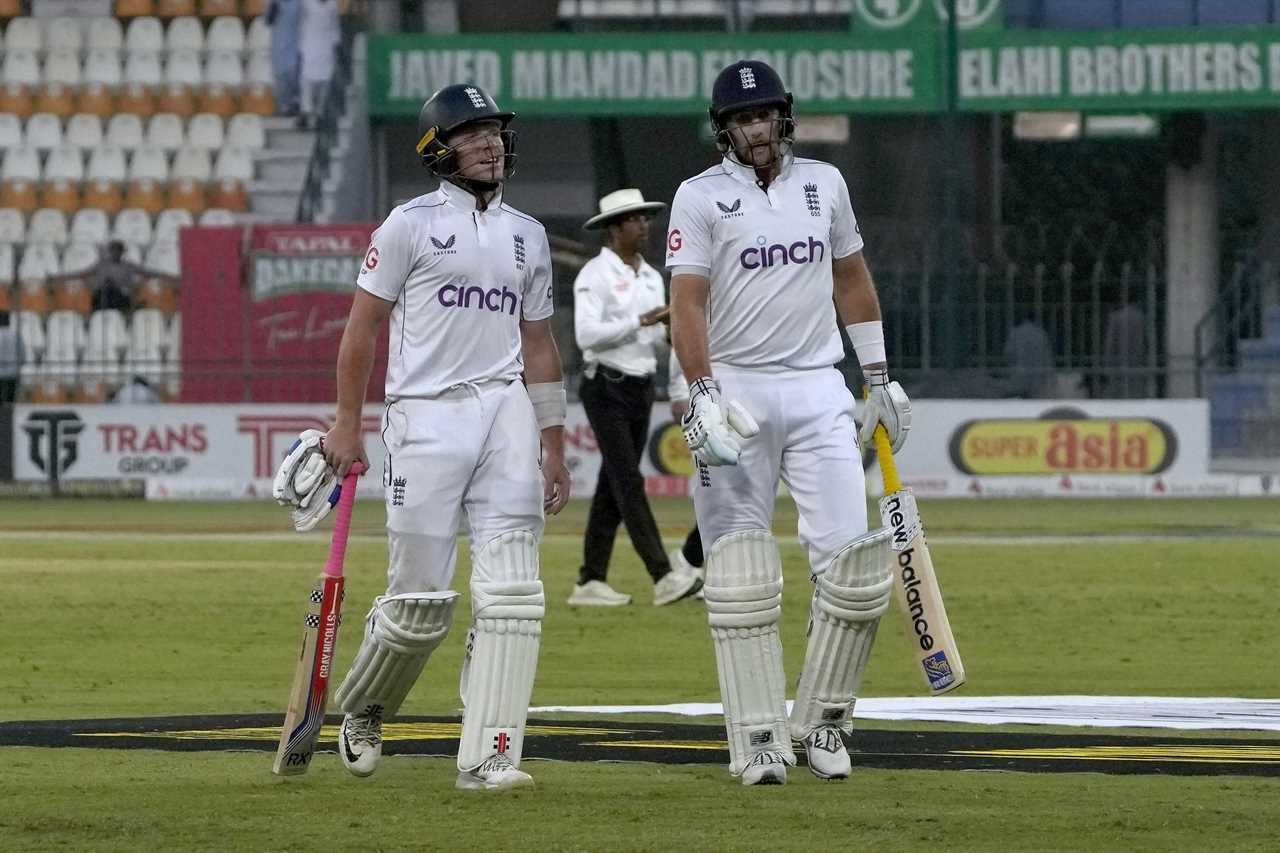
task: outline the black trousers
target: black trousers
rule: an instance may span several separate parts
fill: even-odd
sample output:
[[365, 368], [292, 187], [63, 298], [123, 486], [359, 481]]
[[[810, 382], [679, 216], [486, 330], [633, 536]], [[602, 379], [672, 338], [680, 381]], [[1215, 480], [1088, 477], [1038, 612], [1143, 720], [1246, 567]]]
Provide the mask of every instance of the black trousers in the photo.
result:
[[631, 378], [601, 366], [593, 378], [583, 378], [580, 388], [580, 399], [596, 438], [602, 459], [599, 477], [587, 520], [584, 544], [584, 561], [579, 573], [579, 584], [594, 580], [605, 581], [618, 527], [624, 523], [628, 533], [651, 578], [656, 581], [670, 572], [670, 567], [657, 526], [645, 494], [644, 478], [640, 471], [640, 463], [648, 438], [650, 413], [654, 398], [654, 386], [651, 379]]

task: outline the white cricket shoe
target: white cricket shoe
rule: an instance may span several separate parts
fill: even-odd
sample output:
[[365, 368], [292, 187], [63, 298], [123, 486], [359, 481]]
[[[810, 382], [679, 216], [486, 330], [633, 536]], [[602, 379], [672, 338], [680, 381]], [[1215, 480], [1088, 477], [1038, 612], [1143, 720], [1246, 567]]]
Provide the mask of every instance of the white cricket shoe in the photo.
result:
[[[705, 583], [705, 575], [703, 570], [694, 566], [684, 557], [682, 548], [677, 547], [669, 553], [669, 562], [671, 563], [673, 570], [682, 570], [695, 575]], [[698, 600], [704, 600], [704, 589], [700, 586], [692, 597]]]
[[366, 714], [346, 714], [339, 730], [339, 750], [344, 764], [348, 771], [359, 777], [367, 777], [375, 771], [382, 752], [382, 711], [380, 706], [371, 706]]
[[576, 584], [567, 604], [574, 606], [592, 606], [611, 607], [624, 606], [631, 603], [632, 597], [615, 590], [604, 581], [592, 580], [582, 584]]
[[824, 725], [815, 729], [802, 740], [806, 753], [810, 770], [817, 777], [823, 779], [843, 779], [849, 777], [851, 770], [851, 760], [838, 727], [833, 725]]
[[655, 583], [653, 605], [658, 606], [667, 605], [694, 594], [701, 589], [703, 582], [699, 576], [687, 570], [673, 566], [671, 571]]
[[786, 785], [788, 760], [785, 753], [780, 750], [767, 750], [755, 754], [741, 774], [742, 785]]
[[534, 784], [531, 776], [515, 767], [505, 753], [495, 753], [473, 770], [460, 772], [457, 778], [456, 787], [463, 790], [502, 790]]

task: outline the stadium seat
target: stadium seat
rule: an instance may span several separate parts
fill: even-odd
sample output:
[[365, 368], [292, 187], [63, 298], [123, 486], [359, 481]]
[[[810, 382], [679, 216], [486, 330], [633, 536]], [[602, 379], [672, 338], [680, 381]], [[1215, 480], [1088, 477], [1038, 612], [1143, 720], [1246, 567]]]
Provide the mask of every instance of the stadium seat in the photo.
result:
[[107, 123], [105, 145], [127, 150], [141, 147], [144, 142], [144, 126], [141, 117], [135, 114], [122, 113], [114, 116]]
[[32, 212], [39, 206], [37, 191], [41, 176], [40, 160], [36, 149], [24, 146], [9, 149], [5, 152], [3, 166], [0, 170], [0, 207], [15, 208], [26, 213]]
[[[14, 258], [14, 247], [7, 243], [0, 243], [0, 293], [8, 303], [12, 287], [15, 281]], [[7, 304], [4, 310], [15, 310], [15, 306]]]
[[171, 113], [160, 113], [151, 117], [147, 124], [145, 139], [145, 145], [172, 152], [185, 145], [185, 132], [181, 118]]
[[98, 244], [77, 241], [68, 244], [61, 257], [61, 270], [64, 275], [79, 275], [87, 279], [88, 273], [97, 263], [100, 257]]
[[80, 60], [78, 53], [66, 50], [50, 52], [47, 57], [42, 70], [42, 85], [35, 98], [34, 107], [36, 111], [53, 113], [63, 118], [70, 117], [76, 110], [76, 98], [82, 82], [82, 76]]
[[84, 49], [84, 33], [81, 23], [83, 19], [67, 17], [59, 17], [48, 20], [44, 29], [44, 43], [46, 51], [59, 51], [63, 50], [78, 53]]
[[169, 52], [180, 51], [192, 51], [199, 52], [205, 50], [205, 33], [200, 21], [195, 16], [181, 16], [173, 19], [169, 24], [166, 33], [166, 47]]
[[157, 101], [157, 109], [162, 112], [170, 112], [183, 116], [190, 116], [195, 110], [195, 94], [204, 82], [198, 55], [192, 51], [179, 51], [168, 55], [164, 69], [164, 76]]
[[104, 140], [104, 133], [102, 117], [98, 115], [88, 114], [76, 114], [69, 119], [66, 126], [64, 136], [64, 144], [73, 145], [85, 151], [93, 149], [102, 145]]
[[213, 152], [222, 148], [226, 142], [223, 120], [221, 116], [211, 113], [201, 113], [192, 117], [187, 128], [187, 146]]
[[0, 113], [0, 150], [23, 145], [24, 135], [22, 121], [18, 116], [10, 113]]
[[177, 152], [171, 169], [168, 202], [168, 207], [184, 209], [194, 214], [201, 212], [206, 207], [205, 194], [205, 186], [211, 178], [212, 170], [209, 152], [202, 149], [187, 147]]
[[126, 177], [126, 161], [123, 149], [109, 145], [105, 145], [91, 152], [86, 178], [87, 182], [83, 202], [84, 206], [99, 208], [111, 214], [118, 212], [123, 202], [122, 188]]
[[135, 311], [130, 321], [128, 349], [126, 356], [127, 369], [130, 375], [141, 375], [154, 384], [162, 381], [166, 354], [169, 338], [165, 314], [154, 308], [146, 307]]
[[18, 17], [22, 14], [22, 0], [0, 0], [0, 19], [10, 19]]
[[152, 240], [153, 229], [150, 215], [145, 209], [137, 208], [127, 208], [117, 214], [112, 227], [111, 238], [127, 243], [144, 244], [149, 244]]
[[52, 149], [60, 147], [63, 143], [63, 136], [62, 123], [58, 116], [51, 113], [36, 113], [27, 120], [25, 132], [25, 144], [38, 150], [46, 152]]
[[156, 14], [163, 18], [172, 18], [184, 16], [195, 16], [197, 9], [196, 0], [158, 0]]
[[261, 116], [250, 113], [242, 113], [234, 116], [227, 122], [225, 143], [230, 146], [238, 146], [253, 150], [258, 150], [266, 147], [265, 131]]
[[274, 81], [269, 54], [257, 52], [250, 55], [245, 77], [246, 83], [242, 90], [240, 102], [240, 111], [248, 113], [252, 113], [264, 116], [271, 116], [275, 114], [274, 90]]
[[129, 184], [125, 200], [126, 207], [140, 208], [153, 215], [165, 208], [165, 190], [169, 180], [168, 160], [164, 150], [157, 148], [144, 147], [132, 151], [129, 160]]
[[208, 203], [212, 206], [242, 213], [248, 209], [248, 186], [254, 176], [254, 165], [252, 155], [248, 149], [237, 147], [226, 147], [219, 152], [214, 169], [214, 184], [208, 197]]
[[[261, 16], [265, 16], [268, 9], [269, 0], [243, 0], [241, 8], [241, 13], [242, 17], [256, 20]], [[340, 4], [339, 8], [342, 9], [341, 0], [339, 0]]]
[[[0, 244], [9, 244], [22, 243], [26, 241], [26, 223], [22, 211], [10, 208], [0, 208]], [[12, 273], [12, 268], [7, 272]]]
[[19, 17], [9, 22], [4, 33], [4, 50], [6, 54], [17, 50], [40, 52], [44, 50], [44, 30], [41, 20], [33, 17]]
[[99, 258], [98, 250], [92, 245], [81, 243], [73, 243], [66, 248], [61, 259], [62, 272], [69, 277], [56, 282], [51, 288], [52, 305], [55, 310], [72, 311], [79, 314], [88, 314], [92, 308], [92, 290], [93, 282], [89, 274]]
[[44, 165], [41, 198], [41, 206], [72, 212], [79, 208], [81, 201], [81, 184], [84, 179], [84, 158], [79, 148], [74, 146], [62, 146], [50, 152]]
[[100, 245], [108, 239], [110, 228], [109, 216], [105, 211], [95, 208], [86, 208], [78, 211], [72, 216], [69, 232], [69, 239], [73, 242], [91, 245]]
[[[180, 228], [192, 226], [196, 223], [190, 211], [174, 208], [163, 210], [157, 217], [154, 224], [153, 243], [152, 250], [163, 244], [171, 244], [176, 247], [179, 238]], [[148, 253], [147, 265], [151, 267], [150, 253]]]
[[105, 50], [122, 51], [124, 44], [124, 31], [119, 19], [110, 17], [90, 18], [87, 26], [86, 43], [88, 50]]
[[150, 0], [116, 0], [115, 7], [115, 15], [120, 18], [131, 18], [155, 15], [154, 3]]
[[199, 103], [199, 111], [213, 113], [225, 117], [235, 114], [238, 109], [239, 94], [243, 83], [243, 63], [238, 52], [224, 51], [210, 54], [204, 71], [204, 89], [200, 92]]
[[249, 53], [270, 52], [270, 28], [267, 23], [265, 16], [260, 17], [253, 17], [247, 31], [245, 51]]
[[21, 279], [19, 275], [20, 271], [15, 274], [19, 286], [18, 297], [18, 307], [21, 311], [44, 315], [51, 310], [52, 304], [47, 284], [44, 278]]
[[206, 38], [206, 50], [211, 53], [224, 51], [239, 54], [245, 51], [245, 28], [240, 18], [225, 16], [214, 19], [210, 24]]
[[202, 227], [217, 227], [232, 226], [236, 225], [236, 220], [232, 212], [224, 209], [214, 208], [210, 208], [202, 212], [198, 219], [198, 224]]
[[130, 54], [151, 52], [158, 53], [163, 52], [165, 48], [165, 34], [163, 25], [157, 18], [149, 16], [137, 17], [130, 21], [126, 29], [124, 50]]
[[82, 86], [77, 102], [77, 109], [81, 113], [109, 116], [115, 111], [115, 96], [123, 81], [123, 75], [119, 52], [112, 50], [94, 50], [89, 53], [85, 62]]
[[61, 267], [57, 249], [50, 243], [28, 243], [17, 268], [17, 277], [20, 282], [29, 282], [38, 281], [43, 286], [48, 277], [61, 273]]
[[199, 16], [206, 19], [224, 16], [236, 16], [240, 15], [238, 0], [200, 0]]
[[62, 210], [54, 208], [42, 208], [32, 214], [27, 227], [26, 240], [33, 243], [50, 243], [58, 245], [62, 245], [68, 242], [68, 227], [67, 214]]
[[60, 310], [48, 314], [45, 328], [46, 344], [41, 373], [45, 378], [56, 379], [66, 383], [74, 381], [78, 368], [78, 363], [86, 342], [86, 329], [82, 315], [72, 311]]
[[90, 315], [86, 332], [86, 339], [81, 365], [80, 382], [98, 382], [110, 384], [122, 381], [124, 377], [122, 359], [130, 347], [130, 333], [123, 314], [117, 310], [97, 310]]
[[46, 338], [44, 328], [44, 321], [42, 315], [29, 312], [19, 312], [15, 315], [16, 319], [15, 325], [21, 348], [20, 352], [23, 368], [30, 366], [34, 368], [43, 356], [46, 345]]
[[124, 72], [124, 85], [118, 95], [116, 106], [118, 111], [148, 116], [155, 112], [155, 97], [162, 83], [163, 73], [158, 52], [128, 54]]
[[34, 97], [41, 80], [41, 70], [35, 51], [27, 49], [10, 49], [6, 50], [0, 76], [4, 83], [3, 88], [0, 92], [0, 113], [6, 113], [21, 117], [29, 116], [34, 111]]

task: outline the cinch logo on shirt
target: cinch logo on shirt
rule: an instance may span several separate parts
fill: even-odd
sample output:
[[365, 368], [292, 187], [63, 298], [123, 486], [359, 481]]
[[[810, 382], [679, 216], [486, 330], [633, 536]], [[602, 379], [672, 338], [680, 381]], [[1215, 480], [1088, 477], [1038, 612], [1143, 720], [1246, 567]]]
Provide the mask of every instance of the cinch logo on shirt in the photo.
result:
[[486, 289], [476, 285], [462, 286], [450, 283], [441, 287], [437, 293], [437, 299], [442, 306], [449, 308], [472, 308], [515, 315], [518, 304], [518, 295], [506, 287]]
[[768, 244], [767, 238], [762, 235], [757, 238], [757, 246], [746, 248], [740, 254], [739, 259], [742, 267], [749, 270], [768, 268], [779, 265], [814, 263], [822, 261], [825, 255], [825, 243], [810, 236], [807, 241], [797, 241], [789, 245], [781, 243]]

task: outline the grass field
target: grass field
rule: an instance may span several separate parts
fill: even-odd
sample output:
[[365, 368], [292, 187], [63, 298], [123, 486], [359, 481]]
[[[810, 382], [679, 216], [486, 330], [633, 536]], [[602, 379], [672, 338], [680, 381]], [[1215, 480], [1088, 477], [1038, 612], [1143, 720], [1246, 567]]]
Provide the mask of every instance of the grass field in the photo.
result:
[[[821, 784], [801, 770], [784, 790], [743, 790], [718, 767], [535, 762], [536, 789], [494, 800], [453, 791], [450, 761], [391, 756], [371, 781], [348, 778], [334, 755], [321, 755], [308, 778], [284, 784], [271, 778], [266, 754], [7, 748], [0, 820], [0, 850], [299, 850], [318, 847], [371, 850], [773, 850], [855, 846], [875, 850], [1115, 850], [1276, 849], [1280, 780], [861, 770], [846, 784]], [[328, 535], [288, 536], [284, 512], [269, 504], [170, 504], [69, 500], [0, 503], [0, 720], [281, 712], [292, 670], [301, 600], [326, 551]], [[1280, 637], [1261, 629], [1280, 561], [1280, 505], [1275, 501], [1057, 501], [925, 501], [922, 508], [969, 674], [968, 694], [1097, 694], [1266, 697], [1276, 695], [1273, 661], [1280, 659]], [[638, 599], [623, 611], [574, 611], [563, 604], [576, 575], [585, 505], [576, 503], [549, 524], [542, 554], [548, 604], [535, 704], [619, 704], [718, 700], [713, 656], [704, 616], [695, 602], [653, 609], [647, 579], [622, 533], [610, 581]], [[354, 653], [359, 616], [385, 583], [381, 504], [360, 503], [347, 562], [347, 620], [338, 673]], [[783, 635], [789, 678], [799, 670], [809, 585], [790, 506], [783, 502], [776, 521], [786, 572]], [[900, 618], [887, 616], [864, 686], [864, 696], [919, 695], [922, 683], [911, 666]], [[405, 714], [455, 714], [463, 629], [457, 625], [404, 707]], [[692, 517], [688, 502], [671, 500], [655, 506], [664, 533], [677, 542]]]

